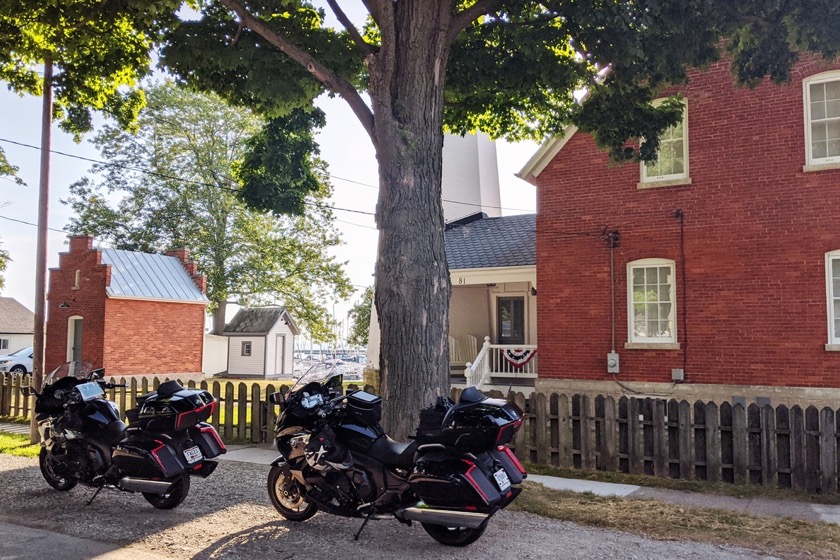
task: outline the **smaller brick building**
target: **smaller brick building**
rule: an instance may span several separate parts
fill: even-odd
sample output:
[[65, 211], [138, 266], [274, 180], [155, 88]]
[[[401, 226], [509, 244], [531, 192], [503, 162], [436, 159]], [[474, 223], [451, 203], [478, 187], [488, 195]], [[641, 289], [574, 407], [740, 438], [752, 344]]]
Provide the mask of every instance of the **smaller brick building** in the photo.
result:
[[83, 361], [105, 368], [108, 375], [116, 376], [146, 374], [196, 374], [201, 373], [206, 299], [206, 278], [198, 273], [196, 264], [188, 259], [188, 252], [182, 249], [162, 255], [119, 250], [94, 248], [92, 236], [71, 236], [69, 252], [60, 254], [59, 267], [50, 270], [45, 364], [48, 371], [69, 360]]

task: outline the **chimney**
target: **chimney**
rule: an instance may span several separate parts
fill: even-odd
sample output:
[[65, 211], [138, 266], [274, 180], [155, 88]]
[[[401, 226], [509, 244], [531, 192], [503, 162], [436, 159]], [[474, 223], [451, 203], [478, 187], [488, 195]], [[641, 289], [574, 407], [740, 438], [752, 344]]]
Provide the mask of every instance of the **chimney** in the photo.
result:
[[202, 293], [206, 293], [206, 289], [207, 281], [205, 276], [198, 272], [198, 266], [196, 262], [189, 259], [189, 250], [184, 248], [179, 248], [166, 251], [165, 254], [178, 259], [190, 277]]
[[92, 250], [93, 246], [93, 235], [73, 235], [69, 237], [70, 253], [78, 253]]

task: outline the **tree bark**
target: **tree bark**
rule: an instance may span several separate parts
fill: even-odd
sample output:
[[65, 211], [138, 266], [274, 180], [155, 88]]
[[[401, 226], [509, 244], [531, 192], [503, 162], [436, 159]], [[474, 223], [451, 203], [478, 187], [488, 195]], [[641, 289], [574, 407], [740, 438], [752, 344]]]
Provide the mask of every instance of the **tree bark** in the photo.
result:
[[383, 46], [388, 35], [393, 39], [393, 45], [370, 57], [371, 95], [375, 117], [375, 136], [381, 188], [375, 217], [380, 232], [376, 276], [375, 303], [379, 317], [382, 341], [380, 356], [384, 425], [391, 437], [403, 440], [416, 431], [420, 408], [433, 404], [438, 394], [449, 394], [448, 319], [451, 288], [444, 246], [444, 225], [441, 190], [443, 133], [442, 128], [444, 73], [449, 46], [447, 36], [452, 13], [451, 1], [394, 3], [393, 30], [383, 23]]

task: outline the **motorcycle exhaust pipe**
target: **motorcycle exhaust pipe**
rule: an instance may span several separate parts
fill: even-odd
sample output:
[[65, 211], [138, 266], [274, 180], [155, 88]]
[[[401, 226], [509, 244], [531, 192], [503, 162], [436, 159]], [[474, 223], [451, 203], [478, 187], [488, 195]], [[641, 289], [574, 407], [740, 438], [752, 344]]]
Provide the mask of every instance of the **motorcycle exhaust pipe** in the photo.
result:
[[172, 482], [133, 478], [129, 477], [123, 477], [119, 482], [119, 487], [123, 489], [136, 492], [140, 492], [156, 494], [165, 494], [169, 492], [173, 484]]
[[489, 519], [489, 514], [472, 512], [445, 510], [427, 508], [410, 507], [396, 513], [401, 518], [427, 523], [455, 527], [464, 527], [472, 529], [478, 528]]

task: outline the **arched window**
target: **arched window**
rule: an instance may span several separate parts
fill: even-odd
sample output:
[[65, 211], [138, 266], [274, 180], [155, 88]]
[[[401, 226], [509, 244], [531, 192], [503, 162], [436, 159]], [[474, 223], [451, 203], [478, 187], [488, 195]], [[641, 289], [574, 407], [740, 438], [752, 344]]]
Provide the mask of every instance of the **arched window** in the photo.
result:
[[628, 284], [628, 338], [630, 343], [673, 344], [677, 343], [676, 323], [676, 300], [675, 265], [673, 260], [650, 258], [631, 262], [627, 264]]

